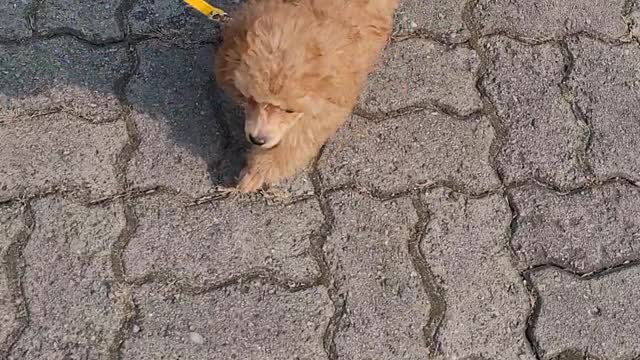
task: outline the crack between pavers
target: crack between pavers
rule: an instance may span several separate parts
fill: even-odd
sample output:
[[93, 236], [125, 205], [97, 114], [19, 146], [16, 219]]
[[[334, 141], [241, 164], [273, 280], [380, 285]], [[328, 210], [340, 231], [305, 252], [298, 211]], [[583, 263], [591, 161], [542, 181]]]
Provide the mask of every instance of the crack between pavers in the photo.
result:
[[635, 259], [633, 260], [626, 260], [620, 263], [593, 271], [584, 272], [578, 271], [562, 265], [549, 262], [542, 264], [531, 266], [525, 269], [523, 272], [528, 274], [551, 268], [571, 275], [581, 280], [591, 280], [601, 278], [616, 272], [623, 271], [635, 267], [640, 267], [640, 259]]
[[323, 228], [312, 238], [311, 251], [319, 268], [320, 272], [319, 284], [325, 286], [330, 299], [334, 308], [334, 312], [328, 322], [322, 337], [323, 348], [326, 355], [329, 360], [337, 360], [338, 356], [336, 348], [335, 339], [337, 335], [339, 325], [346, 311], [347, 298], [339, 293], [329, 266], [324, 249], [327, 239], [332, 233], [335, 227], [335, 217], [332, 209], [329, 203], [328, 194], [325, 189], [321, 173], [319, 169], [318, 163], [323, 154], [326, 147], [323, 145], [313, 161], [311, 167], [310, 178], [313, 189], [314, 195], [320, 207], [324, 220]]
[[[135, 0], [122, 0], [116, 9], [115, 17], [126, 49], [129, 68], [122, 76], [113, 82], [114, 92], [119, 102], [125, 109], [120, 121], [124, 122], [128, 141], [117, 155], [114, 168], [117, 180], [123, 193], [129, 193], [130, 185], [127, 176], [127, 169], [130, 161], [139, 147], [140, 140], [133, 117], [133, 111], [132, 106], [127, 97], [127, 87], [137, 72], [140, 64], [139, 55], [135, 46], [128, 37], [129, 29], [127, 18]], [[137, 219], [128, 200], [132, 197], [124, 196], [118, 200], [124, 209], [125, 225], [112, 247], [110, 253], [111, 268], [118, 289], [114, 290], [114, 297], [120, 299], [123, 312], [123, 317], [120, 324], [108, 349], [108, 359], [113, 360], [121, 359], [121, 349], [124, 343], [129, 338], [135, 320], [138, 315], [132, 293], [132, 289], [126, 281], [126, 272], [123, 255], [138, 226]]]
[[517, 272], [528, 295], [530, 307], [525, 319], [524, 337], [532, 353], [537, 360], [542, 360], [542, 351], [534, 335], [533, 331], [540, 307], [538, 294], [523, 272], [517, 270], [523, 267], [522, 261], [519, 258], [516, 250], [513, 245], [513, 239], [517, 230], [519, 217], [519, 213], [517, 207], [512, 199], [509, 191], [505, 191], [503, 197], [509, 209], [511, 215], [511, 219], [507, 231], [507, 238], [506, 245], [508, 249], [511, 264], [515, 272]]
[[121, 0], [115, 11], [115, 16], [116, 22], [120, 31], [125, 39], [131, 34], [130, 25], [128, 21], [128, 18], [133, 8], [139, 0]]
[[586, 38], [605, 45], [614, 46], [621, 46], [629, 43], [630, 41], [626, 40], [624, 36], [619, 39], [611, 38], [598, 34], [585, 31], [568, 32], [561, 35], [551, 36], [543, 38], [529, 38], [506, 31], [496, 31], [491, 33], [479, 35], [478, 39], [490, 39], [498, 37], [502, 37], [521, 44], [533, 46], [557, 43], [569, 37], [577, 37]]
[[133, 118], [133, 111], [132, 106], [127, 97], [127, 88], [130, 82], [138, 71], [140, 61], [135, 45], [129, 44], [127, 48], [127, 55], [130, 66], [128, 70], [119, 78], [114, 81], [113, 85], [116, 96], [125, 110], [120, 119], [125, 125], [128, 140], [117, 156], [115, 164], [115, 169], [117, 178], [122, 190], [125, 192], [131, 188], [127, 176], [127, 168], [130, 161], [139, 147], [140, 141], [135, 122]]
[[[527, 327], [526, 331], [527, 337], [536, 350], [536, 356], [537, 360], [541, 360], [543, 356], [539, 355], [544, 353], [539, 344], [535, 339], [535, 330], [541, 309], [541, 299], [537, 287], [531, 279], [533, 273], [547, 269], [553, 269], [557, 271], [566, 273], [576, 278], [580, 281], [586, 281], [595, 279], [609, 275], [616, 272], [626, 270], [633, 267], [640, 267], [640, 259], [639, 261], [627, 262], [590, 273], [582, 274], [575, 272], [564, 267], [553, 264], [543, 264], [532, 267], [522, 272], [521, 276], [528, 291], [534, 300], [533, 308], [527, 321]], [[576, 357], [568, 358], [579, 360], [585, 359], [596, 360], [596, 358], [588, 354], [588, 349], [583, 353], [583, 357]], [[557, 359], [568, 351], [572, 356], [571, 349], [567, 349], [553, 358]], [[581, 354], [577, 353], [576, 356]]]
[[[626, 32], [625, 39], [631, 41], [635, 41], [640, 46], [640, 28], [640, 23], [631, 16], [633, 13], [639, 0], [626, 0], [624, 8], [622, 12], [622, 17], [626, 27]], [[633, 32], [638, 31], [638, 34]]]
[[[592, 279], [635, 266], [640, 266], [640, 259], [635, 260], [627, 260], [619, 264], [596, 271], [586, 272], [578, 272], [563, 266], [548, 262], [543, 264], [528, 267], [520, 272], [519, 274], [529, 296], [529, 300], [531, 308], [526, 318], [525, 337], [533, 353], [537, 360], [541, 360], [543, 351], [535, 337], [535, 328], [541, 309], [540, 296], [530, 276], [534, 272], [543, 269], [551, 268], [568, 273], [578, 278], [587, 280]], [[518, 222], [520, 215], [519, 211], [512, 199], [509, 191], [505, 191], [504, 196], [511, 213], [511, 219], [507, 238], [512, 264], [516, 269], [523, 267], [523, 262], [519, 260], [516, 249], [513, 246], [513, 238], [518, 229]], [[612, 179], [606, 182], [597, 185], [604, 186], [610, 183], [627, 183], [626, 181], [618, 179]], [[564, 194], [565, 195], [584, 190], [593, 188], [577, 189]], [[565, 352], [558, 354], [557, 358]]]
[[73, 33], [62, 31], [58, 33], [40, 34], [35, 34], [30, 37], [22, 38], [16, 40], [12, 39], [7, 39], [0, 37], [0, 46], [27, 46], [36, 43], [54, 39], [65, 38], [72, 38], [79, 42], [94, 48], [118, 48], [141, 44], [150, 41], [157, 41], [174, 47], [188, 49], [200, 47], [208, 45], [215, 45], [219, 43], [219, 40], [207, 40], [186, 42], [180, 41], [180, 46], [176, 45], [176, 42], [172, 42], [170, 39], [152, 34], [131, 34], [118, 40], [106, 41], [96, 41], [88, 39]]
[[425, 345], [433, 356], [441, 355], [441, 345], [439, 339], [439, 332], [445, 321], [446, 309], [447, 307], [443, 288], [438, 285], [437, 278], [433, 273], [420, 248], [420, 245], [426, 235], [426, 231], [430, 218], [430, 214], [420, 197], [420, 191], [416, 191], [412, 197], [412, 204], [417, 214], [418, 220], [407, 243], [407, 248], [410, 255], [413, 267], [420, 277], [423, 289], [429, 299], [430, 306], [427, 324], [423, 328], [423, 334]]
[[[570, 194], [595, 188], [612, 183], [622, 183], [640, 189], [640, 182], [626, 176], [617, 174], [607, 178], [597, 179], [569, 189], [560, 188], [542, 179], [533, 178], [526, 181], [511, 183], [500, 187], [477, 192], [470, 192], [459, 186], [448, 182], [431, 182], [411, 184], [404, 188], [393, 190], [382, 190], [364, 186], [352, 181], [323, 190], [326, 195], [342, 191], [350, 191], [367, 196], [378, 201], [387, 201], [410, 195], [415, 190], [429, 190], [441, 188], [475, 199], [480, 199], [489, 196], [499, 194], [503, 191], [508, 191], [529, 186], [538, 186], [560, 195]], [[171, 188], [160, 186], [155, 186], [140, 188], [134, 188], [127, 191], [96, 198], [91, 198], [85, 194], [88, 189], [81, 187], [70, 188], [63, 186], [53, 188], [25, 196], [1, 198], [0, 204], [9, 203], [15, 201], [29, 200], [29, 201], [42, 199], [51, 196], [60, 196], [70, 198], [84, 206], [92, 206], [116, 202], [122, 199], [128, 201], [134, 199], [161, 194], [168, 195], [178, 199], [181, 204], [186, 207], [198, 206], [230, 199], [232, 195], [226, 190], [218, 191], [213, 187], [214, 192], [194, 198]], [[294, 197], [278, 204], [290, 205], [311, 200], [316, 197], [316, 194], [306, 194], [298, 197]], [[253, 197], [250, 201], [263, 201], [270, 202], [272, 198], [256, 194], [252, 195], [240, 195], [241, 198]], [[75, 196], [81, 191], [83, 196]]]
[[29, 30], [31, 31], [32, 36], [37, 33], [37, 15], [38, 11], [42, 4], [42, 0], [32, 0], [31, 2], [25, 10], [24, 17], [28, 25]]
[[565, 39], [558, 42], [559, 47], [561, 51], [563, 59], [563, 77], [558, 85], [563, 99], [569, 105], [576, 122], [585, 132], [581, 147], [575, 150], [578, 154], [578, 163], [587, 178], [594, 178], [595, 176], [593, 169], [589, 161], [588, 153], [591, 146], [593, 133], [590, 120], [586, 115], [579, 105], [575, 95], [568, 84], [571, 78], [575, 65], [575, 57], [571, 51], [565, 37]]
[[[505, 177], [500, 168], [498, 161], [499, 154], [503, 146], [506, 142], [507, 134], [496, 108], [483, 84], [483, 80], [487, 73], [491, 63], [490, 59], [481, 43], [483, 37], [481, 33], [480, 28], [473, 15], [475, 9], [478, 4], [478, 0], [468, 0], [464, 7], [462, 18], [465, 25], [469, 30], [471, 34], [470, 43], [480, 58], [480, 65], [477, 70], [476, 77], [476, 88], [483, 102], [484, 107], [495, 133], [495, 137], [490, 148], [490, 157], [489, 161], [505, 192], [503, 194], [512, 214], [506, 245], [509, 250], [509, 257], [513, 267], [518, 261], [512, 243], [513, 234], [515, 230], [514, 225], [517, 218], [517, 214], [513, 213], [514, 209], [507, 196]], [[531, 291], [523, 277], [525, 288], [529, 294], [530, 310], [526, 318], [526, 324], [524, 330], [524, 338], [533, 355], [537, 360], [541, 360], [538, 344], [531, 331], [536, 312], [539, 307], [538, 298]], [[517, 271], [515, 266], [513, 271]], [[524, 276], [521, 272], [520, 276]]]
[[[10, 126], [11, 124], [22, 123], [38, 119], [44, 117], [57, 114], [65, 114], [75, 119], [79, 122], [89, 125], [94, 125], [113, 124], [119, 122], [122, 114], [112, 119], [96, 121], [93, 120], [80, 113], [78, 113], [63, 104], [61, 105], [57, 105], [34, 110], [12, 116], [4, 116], [0, 117], [0, 128], [6, 126]], [[127, 111], [123, 111], [124, 114]]]
[[192, 296], [201, 295], [231, 287], [258, 281], [268, 285], [276, 287], [288, 293], [294, 293], [321, 286], [320, 276], [307, 282], [296, 281], [283, 275], [279, 271], [269, 268], [260, 266], [244, 271], [240, 274], [230, 276], [222, 280], [200, 284], [192, 284], [189, 279], [170, 271], [156, 271], [148, 272], [140, 276], [125, 280], [126, 284], [136, 288], [149, 284], [159, 284], [173, 287], [181, 293]]
[[461, 114], [453, 107], [436, 100], [429, 100], [395, 110], [374, 112], [369, 111], [358, 105], [353, 109], [352, 114], [371, 122], [379, 124], [412, 114], [429, 112], [433, 114], [443, 115], [459, 121], [468, 121], [484, 114], [483, 109], [474, 110], [474, 111], [468, 114]]
[[21, 202], [21, 214], [24, 218], [26, 229], [20, 232], [17, 236], [14, 242], [10, 244], [2, 261], [10, 289], [11, 299], [17, 314], [18, 327], [10, 333], [3, 343], [0, 343], [0, 355], [6, 354], [7, 358], [22, 336], [29, 326], [31, 321], [30, 316], [30, 312], [23, 284], [23, 278], [24, 274], [19, 271], [23, 263], [23, 251], [30, 239], [32, 233], [35, 227], [35, 217], [29, 201]]
[[491, 63], [481, 43], [482, 36], [473, 16], [473, 12], [478, 3], [478, 0], [468, 0], [463, 9], [462, 16], [463, 23], [470, 33], [470, 37], [469, 41], [472, 48], [476, 53], [480, 59], [480, 63], [476, 71], [475, 82], [475, 87], [483, 104], [482, 110], [484, 114], [488, 119], [494, 131], [495, 135], [489, 149], [489, 164], [503, 188], [505, 187], [505, 177], [500, 168], [498, 161], [498, 157], [503, 146], [506, 142], [507, 136], [503, 123], [499, 116], [495, 106], [483, 84], [483, 80], [487, 73]]
[[447, 38], [453, 33], [442, 33], [434, 32], [423, 28], [419, 28], [408, 31], [397, 31], [391, 34], [390, 38], [391, 42], [401, 42], [413, 39], [422, 39], [437, 43], [450, 49], [453, 48], [460, 47], [469, 48], [469, 41], [466, 39], [459, 41], [449, 41]]

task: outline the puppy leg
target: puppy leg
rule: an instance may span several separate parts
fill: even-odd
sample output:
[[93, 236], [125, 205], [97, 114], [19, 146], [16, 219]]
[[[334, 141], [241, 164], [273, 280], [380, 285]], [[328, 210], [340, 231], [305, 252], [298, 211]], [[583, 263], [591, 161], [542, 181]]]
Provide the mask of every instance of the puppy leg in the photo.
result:
[[242, 192], [252, 192], [258, 190], [266, 184], [272, 185], [277, 184], [280, 180], [293, 175], [306, 167], [317, 154], [319, 148], [306, 146], [293, 147], [289, 142], [284, 142], [272, 149], [265, 150], [257, 148], [250, 151], [247, 157], [247, 165], [242, 171], [240, 180], [238, 184], [238, 189]]
[[322, 122], [315, 119], [302, 122], [291, 130], [278, 146], [268, 150], [257, 148], [252, 149], [248, 154], [246, 167], [242, 172], [238, 187], [241, 192], [252, 192], [258, 190], [265, 184], [274, 185], [284, 178], [291, 176], [308, 166], [318, 153], [320, 149], [344, 122], [346, 116], [344, 112], [340, 111], [331, 116], [327, 116]]

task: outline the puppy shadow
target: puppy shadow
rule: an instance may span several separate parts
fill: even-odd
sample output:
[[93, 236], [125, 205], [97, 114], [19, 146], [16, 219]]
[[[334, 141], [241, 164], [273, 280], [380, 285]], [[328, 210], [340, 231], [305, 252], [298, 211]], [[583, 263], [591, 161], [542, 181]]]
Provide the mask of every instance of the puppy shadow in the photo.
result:
[[[186, 149], [194, 158], [198, 159], [198, 164], [206, 163], [209, 178], [213, 186], [233, 186], [245, 162], [246, 143], [244, 139], [243, 128], [244, 115], [242, 109], [229, 98], [224, 93], [216, 83], [213, 71], [216, 46], [210, 44], [183, 49], [168, 46], [161, 42], [149, 42], [138, 49], [139, 62], [138, 69], [127, 89], [127, 98], [138, 115], [136, 122], [144, 127], [145, 121], [157, 123], [147, 128], [152, 129], [161, 128], [160, 132], [149, 131], [141, 135], [143, 146], [154, 148], [154, 136], [167, 142], [167, 151], [175, 148], [178, 155], [181, 149]], [[167, 155], [165, 161], [181, 164], [182, 156]]]
[[[137, 144], [127, 164], [127, 178], [133, 187], [173, 186], [198, 194], [218, 185], [229, 186], [234, 184], [244, 164], [246, 145], [243, 134], [243, 110], [227, 97], [216, 84], [213, 74], [213, 56], [221, 38], [217, 37], [206, 42], [182, 45], [154, 39], [138, 42], [133, 53], [121, 45], [95, 46], [72, 37], [41, 39], [32, 43], [4, 45], [0, 47], [0, 122], [13, 126], [24, 121], [58, 121], [61, 115], [75, 119], [74, 123], [86, 128], [81, 131], [91, 132], [92, 127], [107, 123], [119, 123], [123, 126], [123, 119], [128, 115], [135, 125]], [[111, 149], [96, 149], [96, 151], [111, 151]], [[70, 133], [57, 136], [74, 136]]]

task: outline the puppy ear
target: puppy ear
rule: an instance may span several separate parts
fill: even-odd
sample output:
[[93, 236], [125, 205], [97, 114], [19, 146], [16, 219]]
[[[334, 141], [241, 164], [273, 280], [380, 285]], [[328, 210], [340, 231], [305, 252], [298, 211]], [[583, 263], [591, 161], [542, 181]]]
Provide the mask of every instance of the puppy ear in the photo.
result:
[[244, 94], [248, 93], [248, 89], [249, 79], [247, 78], [248, 74], [246, 70], [236, 69], [233, 73], [233, 75], [232, 80], [235, 87], [240, 92]]

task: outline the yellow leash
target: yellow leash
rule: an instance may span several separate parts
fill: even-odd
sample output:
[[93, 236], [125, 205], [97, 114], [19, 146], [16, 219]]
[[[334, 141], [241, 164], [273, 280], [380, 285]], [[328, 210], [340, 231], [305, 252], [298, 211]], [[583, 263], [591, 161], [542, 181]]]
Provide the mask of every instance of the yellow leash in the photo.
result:
[[228, 14], [224, 11], [211, 5], [203, 0], [184, 0], [185, 4], [186, 3], [204, 15], [213, 20], [224, 20], [229, 18]]

